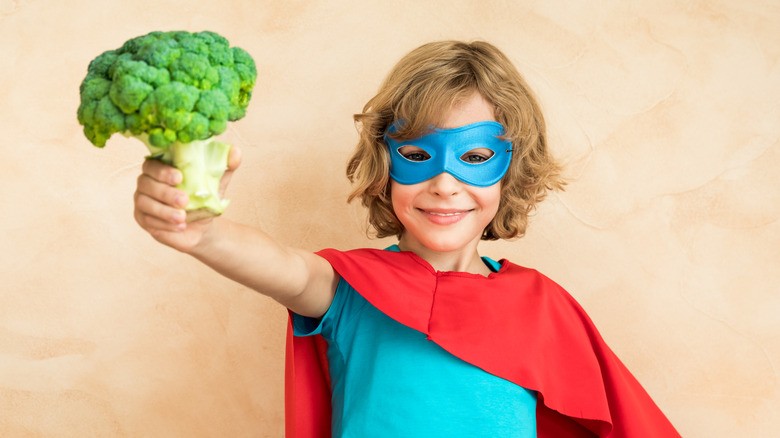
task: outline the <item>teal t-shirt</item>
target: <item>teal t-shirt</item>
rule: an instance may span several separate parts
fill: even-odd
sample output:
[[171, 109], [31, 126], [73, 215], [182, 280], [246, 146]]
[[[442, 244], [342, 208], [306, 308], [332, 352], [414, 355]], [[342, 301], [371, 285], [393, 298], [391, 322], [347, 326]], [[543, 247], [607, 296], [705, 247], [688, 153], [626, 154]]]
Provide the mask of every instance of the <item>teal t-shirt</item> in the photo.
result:
[[[426, 338], [424, 334], [405, 326], [386, 316], [341, 279], [331, 307], [320, 320], [294, 315], [293, 322], [295, 336], [321, 334], [328, 343], [327, 351], [332, 391], [332, 430], [334, 438], [359, 437], [470, 437], [536, 437], [536, 393], [488, 373], [452, 355]], [[501, 266], [495, 261], [482, 258], [494, 272]]]

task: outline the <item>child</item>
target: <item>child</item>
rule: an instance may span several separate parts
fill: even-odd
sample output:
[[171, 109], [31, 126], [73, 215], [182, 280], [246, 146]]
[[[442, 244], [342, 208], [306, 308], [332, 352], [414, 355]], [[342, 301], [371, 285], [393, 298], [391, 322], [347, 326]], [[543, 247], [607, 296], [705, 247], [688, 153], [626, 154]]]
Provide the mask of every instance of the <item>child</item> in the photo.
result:
[[[375, 97], [355, 117], [361, 136], [346, 173], [356, 187], [349, 199], [360, 198], [379, 237], [398, 236], [398, 244], [385, 250], [323, 251], [316, 254], [282, 246], [261, 231], [219, 218], [185, 223], [186, 195], [172, 186], [179, 182], [180, 173], [155, 161], [145, 162], [135, 198], [135, 220], [160, 242], [196, 257], [221, 273], [277, 300], [291, 311], [287, 356], [287, 437], [535, 437], [673, 437], [679, 435], [642, 388], [603, 341], [581, 307], [555, 283], [533, 270], [478, 255], [479, 240], [511, 239], [524, 235], [528, 214], [549, 190], [563, 187], [558, 167], [547, 149], [544, 120], [533, 95], [511, 62], [495, 47], [484, 42], [466, 43], [448, 41], [423, 45], [405, 56], [393, 69]], [[241, 159], [237, 150], [232, 151], [225, 185]]]

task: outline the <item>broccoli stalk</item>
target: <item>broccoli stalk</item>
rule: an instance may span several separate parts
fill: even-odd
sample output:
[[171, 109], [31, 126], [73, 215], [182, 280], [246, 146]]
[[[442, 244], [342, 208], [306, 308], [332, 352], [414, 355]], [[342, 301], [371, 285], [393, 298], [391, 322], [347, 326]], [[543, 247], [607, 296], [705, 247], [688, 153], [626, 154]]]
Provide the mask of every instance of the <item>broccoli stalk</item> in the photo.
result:
[[176, 31], [172, 32], [154, 32], [128, 40], [119, 49], [106, 51], [91, 61], [80, 87], [81, 102], [77, 112], [78, 122], [84, 126], [84, 134], [96, 147], [103, 147], [114, 132], [136, 137], [147, 145], [152, 157], [180, 169], [185, 177], [180, 186], [190, 197], [188, 220], [222, 213], [227, 203], [218, 198], [219, 181], [226, 168], [229, 145], [209, 139], [226, 131], [227, 123], [244, 117], [256, 81], [257, 71], [253, 58], [241, 48], [231, 47], [224, 37], [209, 31], [195, 33]]
[[196, 140], [186, 143], [177, 141], [166, 147], [162, 148], [152, 145], [147, 134], [140, 134], [135, 137], [144, 143], [150, 151], [149, 159], [157, 159], [163, 163], [178, 168], [182, 175], [182, 182], [176, 187], [186, 192], [190, 198], [187, 208], [187, 221], [193, 221], [221, 214], [230, 202], [225, 199], [219, 199], [219, 188], [221, 179], [227, 169], [228, 157], [231, 145], [223, 142], [212, 140]]

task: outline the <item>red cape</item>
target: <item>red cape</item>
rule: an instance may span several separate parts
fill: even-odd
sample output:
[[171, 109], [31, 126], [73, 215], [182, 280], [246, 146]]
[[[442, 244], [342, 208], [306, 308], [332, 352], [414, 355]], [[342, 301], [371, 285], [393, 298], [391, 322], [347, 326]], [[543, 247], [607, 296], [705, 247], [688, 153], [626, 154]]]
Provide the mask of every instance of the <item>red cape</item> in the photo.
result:
[[[581, 306], [561, 287], [538, 272], [501, 260], [501, 270], [486, 277], [467, 273], [435, 271], [429, 264], [413, 253], [363, 249], [344, 252], [328, 249], [317, 253], [330, 262], [337, 273], [374, 306], [395, 320], [427, 335], [429, 339], [454, 355], [490, 373], [538, 393], [537, 428], [539, 438], [622, 437], [680, 437], [678, 433], [638, 382], [606, 344]], [[286, 393], [286, 438], [313, 438], [330, 437], [330, 389], [324, 340], [320, 336], [294, 337], [289, 322], [287, 342]]]

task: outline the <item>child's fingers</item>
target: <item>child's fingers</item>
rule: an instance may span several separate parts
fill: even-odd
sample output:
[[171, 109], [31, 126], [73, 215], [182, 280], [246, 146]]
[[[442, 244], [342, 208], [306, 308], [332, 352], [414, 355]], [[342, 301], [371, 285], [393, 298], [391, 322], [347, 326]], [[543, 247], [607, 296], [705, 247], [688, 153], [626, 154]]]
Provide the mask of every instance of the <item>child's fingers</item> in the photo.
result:
[[136, 194], [144, 195], [164, 204], [179, 208], [184, 208], [189, 203], [188, 195], [184, 191], [158, 181], [146, 174], [142, 174], [138, 177], [137, 184], [137, 189]]
[[[186, 214], [184, 210], [188, 202], [188, 198], [185, 192], [158, 181], [145, 173], [139, 176], [137, 183], [137, 189], [134, 196], [135, 210], [143, 216], [155, 218], [161, 221], [176, 225], [184, 223], [186, 219]], [[147, 221], [146, 223], [152, 226], [153, 224]]]
[[186, 223], [173, 223], [159, 219], [159, 218], [145, 214], [138, 210], [135, 211], [135, 221], [144, 229], [151, 233], [158, 231], [167, 231], [172, 232], [185, 230], [186, 226]]
[[186, 223], [186, 213], [183, 209], [164, 204], [140, 192], [136, 192], [135, 199], [135, 217], [141, 226], [148, 229], [152, 228], [165, 229], [180, 229], [179, 225]]
[[157, 181], [170, 185], [178, 185], [182, 180], [182, 175], [180, 171], [174, 167], [166, 165], [159, 161], [154, 159], [148, 159], [143, 163], [142, 170], [143, 174], [147, 175]]

